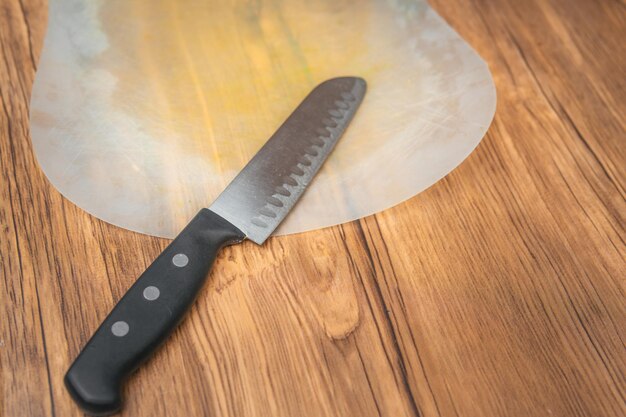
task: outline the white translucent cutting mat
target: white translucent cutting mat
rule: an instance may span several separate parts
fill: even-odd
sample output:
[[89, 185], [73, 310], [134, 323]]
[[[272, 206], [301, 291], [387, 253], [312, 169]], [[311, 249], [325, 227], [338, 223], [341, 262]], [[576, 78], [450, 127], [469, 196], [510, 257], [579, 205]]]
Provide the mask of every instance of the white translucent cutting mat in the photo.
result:
[[352, 125], [297, 207], [277, 232], [281, 235], [334, 225], [381, 211], [417, 194], [450, 172], [476, 147], [489, 125], [495, 110], [495, 90], [486, 64], [423, 0], [301, 1], [205, 1], [49, 0], [49, 26], [32, 95], [31, 110], [31, 132], [36, 155], [45, 174], [64, 196], [95, 216], [121, 227], [157, 236], [174, 237], [198, 209], [209, 204], [316, 84], [334, 76], [353, 75], [367, 79], [369, 91]]

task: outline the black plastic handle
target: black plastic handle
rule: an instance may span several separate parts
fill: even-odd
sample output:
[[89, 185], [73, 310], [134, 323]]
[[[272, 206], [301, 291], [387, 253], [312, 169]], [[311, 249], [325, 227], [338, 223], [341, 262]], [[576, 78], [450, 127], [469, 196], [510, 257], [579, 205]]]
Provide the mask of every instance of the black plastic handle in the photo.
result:
[[147, 269], [117, 304], [83, 349], [65, 376], [65, 384], [73, 398], [85, 412], [95, 415], [106, 415], [114, 413], [121, 408], [121, 384], [166, 338], [176, 327], [192, 304], [205, 281], [211, 266], [220, 248], [226, 245], [242, 241], [246, 237], [241, 231], [218, 215], [207, 209], [202, 209], [179, 235]]

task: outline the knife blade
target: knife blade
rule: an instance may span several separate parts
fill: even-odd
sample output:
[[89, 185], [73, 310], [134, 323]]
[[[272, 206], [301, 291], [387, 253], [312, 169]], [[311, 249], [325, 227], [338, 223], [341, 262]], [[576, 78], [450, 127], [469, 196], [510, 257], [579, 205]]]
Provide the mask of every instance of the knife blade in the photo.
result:
[[271, 234], [292, 209], [328, 156], [354, 116], [366, 92], [366, 82], [358, 77], [340, 77], [323, 82], [312, 91], [219, 196], [209, 208], [203, 208], [137, 280], [120, 300], [87, 343], [66, 374], [65, 384], [73, 399], [85, 412], [95, 415], [107, 415], [117, 412], [122, 406], [121, 388], [124, 381], [140, 364], [148, 358], [176, 327], [192, 304], [205, 281], [211, 266], [221, 247], [248, 239], [261, 245]]

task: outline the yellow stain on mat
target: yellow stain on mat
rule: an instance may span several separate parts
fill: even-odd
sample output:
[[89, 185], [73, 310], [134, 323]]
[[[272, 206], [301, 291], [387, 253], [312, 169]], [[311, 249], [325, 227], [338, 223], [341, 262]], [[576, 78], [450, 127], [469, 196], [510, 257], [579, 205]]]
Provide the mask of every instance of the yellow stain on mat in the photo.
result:
[[[360, 19], [356, 27], [366, 27], [373, 12], [369, 3], [357, 11], [351, 2], [324, 1], [308, 2], [301, 1], [281, 2], [222, 1], [184, 2], [172, 0], [163, 2], [114, 0], [103, 3], [99, 16], [111, 46], [100, 58], [117, 80], [114, 104], [139, 119], [160, 118], [144, 125], [159, 131], [148, 132], [153, 136], [194, 152], [202, 152], [202, 157], [210, 158], [218, 172], [236, 170], [256, 152], [314, 85], [325, 78], [356, 73], [367, 78], [369, 72], [381, 70], [371, 65], [359, 65], [358, 60], [368, 45], [362, 33], [342, 28], [342, 21]], [[136, 34], [115, 25], [121, 13], [135, 16], [138, 21]], [[180, 142], [175, 132], [192, 130], [191, 136]], [[129, 97], [150, 97], [150, 100], [128, 102]], [[117, 68], [110, 68], [111, 63], [116, 63]], [[126, 67], [141, 65], [140, 69]], [[332, 16], [332, 31], [329, 23]]]

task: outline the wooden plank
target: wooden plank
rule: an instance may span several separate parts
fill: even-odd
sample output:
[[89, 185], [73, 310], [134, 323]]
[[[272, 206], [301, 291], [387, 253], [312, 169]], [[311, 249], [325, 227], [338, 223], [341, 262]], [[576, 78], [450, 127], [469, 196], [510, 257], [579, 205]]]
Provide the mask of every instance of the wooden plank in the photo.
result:
[[[28, 148], [28, 113], [27, 104], [34, 71], [34, 54], [31, 48], [31, 33], [25, 9], [19, 2], [2, 4], [0, 30], [1, 59], [0, 64], [0, 95], [1, 99], [0, 124], [0, 161], [2, 176], [0, 183], [0, 264], [2, 279], [0, 294], [0, 373], [0, 414], [5, 415], [50, 415], [53, 411], [49, 365], [49, 355], [42, 318], [41, 297], [45, 297], [37, 273], [50, 267], [49, 252], [42, 250], [43, 241], [35, 242], [29, 239], [28, 231], [31, 227], [34, 214], [30, 208], [35, 199], [40, 202], [42, 197], [34, 195], [34, 188], [24, 175], [32, 164], [32, 153], [24, 152], [24, 148]], [[32, 260], [35, 252], [40, 253], [39, 262]]]
[[[491, 65], [499, 96], [497, 116], [485, 140], [460, 168], [427, 191], [397, 207], [353, 223], [311, 233], [272, 239], [262, 248], [250, 243], [225, 249], [191, 313], [164, 348], [132, 378], [125, 391], [127, 402], [123, 415], [326, 416], [483, 416], [487, 415], [614, 416], [626, 414], [624, 269], [624, 236], [625, 118], [626, 92], [619, 76], [626, 65], [622, 40], [626, 34], [626, 10], [617, 1], [436, 1], [432, 4]], [[2, 281], [0, 288], [0, 415], [81, 415], [63, 388], [62, 377], [69, 364], [114, 303], [168, 242], [106, 225], [61, 198], [38, 169], [28, 138], [28, 99], [45, 27], [46, 10], [43, 1], [5, 1], [0, 8], [0, 173], [0, 261]]]

